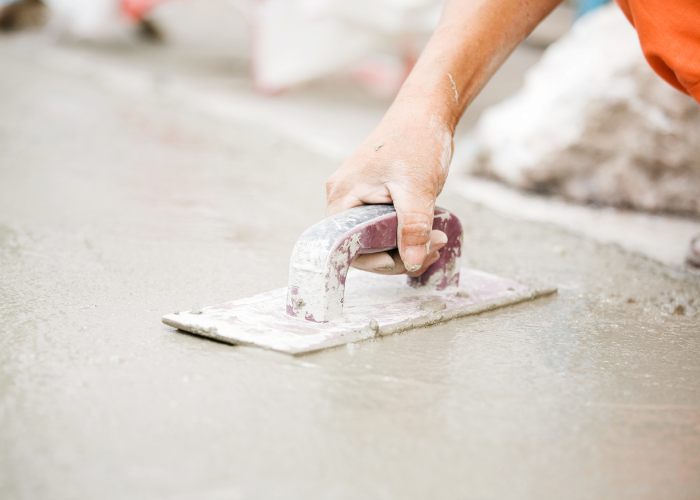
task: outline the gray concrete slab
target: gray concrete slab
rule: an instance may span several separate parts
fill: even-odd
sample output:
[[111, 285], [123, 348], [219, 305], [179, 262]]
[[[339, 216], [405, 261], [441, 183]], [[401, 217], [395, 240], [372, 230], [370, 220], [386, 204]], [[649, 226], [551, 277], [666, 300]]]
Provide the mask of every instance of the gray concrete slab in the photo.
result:
[[162, 313], [242, 297], [285, 284], [289, 252], [296, 236], [323, 213], [323, 183], [335, 161], [304, 149], [265, 127], [190, 110], [173, 95], [161, 95], [156, 86], [122, 93], [87, 74], [63, 71], [4, 42], [0, 44], [3, 73], [0, 85], [0, 335], [0, 497], [9, 499], [140, 498], [697, 498], [700, 494], [700, 286], [695, 276], [545, 224], [517, 221], [449, 194], [440, 201], [464, 219], [469, 265], [526, 281], [540, 280], [560, 286], [558, 296], [470, 318], [297, 359], [252, 348], [238, 348], [179, 334], [160, 324]]

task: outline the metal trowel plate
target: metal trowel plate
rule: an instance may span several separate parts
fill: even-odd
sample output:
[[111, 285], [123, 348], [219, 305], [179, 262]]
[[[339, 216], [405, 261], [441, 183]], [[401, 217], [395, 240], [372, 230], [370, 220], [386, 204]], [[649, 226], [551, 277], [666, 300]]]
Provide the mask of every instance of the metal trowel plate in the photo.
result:
[[316, 323], [288, 316], [285, 311], [287, 288], [282, 288], [195, 311], [186, 311], [163, 316], [163, 322], [180, 330], [232, 344], [241, 344], [257, 346], [291, 354], [300, 354], [431, 325], [456, 318], [506, 306], [554, 293], [556, 288], [532, 288], [508, 279], [472, 269], [461, 269], [460, 287], [442, 291], [408, 287], [405, 276], [384, 276], [351, 269], [348, 275], [342, 318], [325, 323]]

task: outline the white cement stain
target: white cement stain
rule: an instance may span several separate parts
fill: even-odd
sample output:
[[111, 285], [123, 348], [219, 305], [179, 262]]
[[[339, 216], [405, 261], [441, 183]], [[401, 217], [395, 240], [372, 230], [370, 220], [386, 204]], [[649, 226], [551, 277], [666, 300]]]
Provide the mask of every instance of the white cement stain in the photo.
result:
[[430, 119], [429, 124], [429, 128], [440, 149], [438, 155], [439, 160], [439, 165], [445, 177], [447, 177], [453, 154], [453, 135], [449, 126], [437, 116], [433, 115]]
[[447, 73], [448, 78], [450, 82], [451, 87], [455, 104], [459, 104], [459, 100], [460, 96], [457, 87], [456, 83], [451, 73]]

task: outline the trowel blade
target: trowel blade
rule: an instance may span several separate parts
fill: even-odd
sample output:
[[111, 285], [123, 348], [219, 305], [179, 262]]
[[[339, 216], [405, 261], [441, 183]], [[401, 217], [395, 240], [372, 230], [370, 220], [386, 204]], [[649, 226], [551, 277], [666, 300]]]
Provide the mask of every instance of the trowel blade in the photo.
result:
[[342, 318], [325, 323], [317, 323], [289, 316], [285, 313], [286, 287], [195, 311], [186, 311], [163, 316], [163, 322], [180, 330], [232, 344], [251, 345], [291, 354], [300, 354], [431, 325], [456, 318], [510, 305], [554, 293], [556, 288], [532, 288], [514, 281], [476, 270], [463, 268], [459, 287], [440, 291], [406, 287], [405, 276], [386, 276], [353, 270], [346, 289]]

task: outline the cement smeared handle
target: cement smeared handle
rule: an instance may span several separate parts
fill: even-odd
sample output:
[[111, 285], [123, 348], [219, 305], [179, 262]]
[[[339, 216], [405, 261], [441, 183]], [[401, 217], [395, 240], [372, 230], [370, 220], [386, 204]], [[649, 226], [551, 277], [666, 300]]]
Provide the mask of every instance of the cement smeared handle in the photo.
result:
[[[397, 217], [393, 205], [367, 205], [351, 209], [323, 220], [307, 229], [299, 238], [294, 247], [290, 263], [286, 310], [288, 315], [316, 322], [327, 322], [342, 315], [346, 276], [351, 263], [356, 256], [397, 248]], [[433, 229], [439, 229], [447, 234], [448, 242], [441, 251], [439, 260], [429, 267], [424, 274], [417, 278], [408, 278], [408, 284], [415, 287], [426, 286], [442, 290], [459, 284], [459, 259], [461, 255], [462, 229], [459, 219], [447, 210], [436, 208], [433, 223]]]

